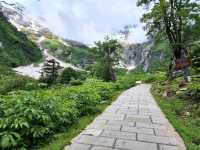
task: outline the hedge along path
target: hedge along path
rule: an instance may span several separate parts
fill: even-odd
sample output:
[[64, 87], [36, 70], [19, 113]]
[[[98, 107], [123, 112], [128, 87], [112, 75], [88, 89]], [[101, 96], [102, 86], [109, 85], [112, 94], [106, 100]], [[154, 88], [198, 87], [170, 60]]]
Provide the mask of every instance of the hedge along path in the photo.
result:
[[185, 146], [181, 138], [175, 131], [164, 115], [155, 101], [153, 97], [150, 92], [150, 85], [142, 84], [125, 91], [121, 94], [115, 102], [114, 102], [99, 116], [78, 136], [72, 140], [72, 144], [70, 146], [66, 146], [64, 150], [186, 150]]

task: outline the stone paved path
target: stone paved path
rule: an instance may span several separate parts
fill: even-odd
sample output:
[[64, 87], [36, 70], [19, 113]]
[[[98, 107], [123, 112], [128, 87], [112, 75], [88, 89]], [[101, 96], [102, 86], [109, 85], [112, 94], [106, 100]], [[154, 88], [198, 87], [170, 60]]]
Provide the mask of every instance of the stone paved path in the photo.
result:
[[163, 114], [150, 93], [150, 85], [143, 84], [132, 88], [126, 91], [114, 102], [99, 116], [78, 136], [72, 140], [71, 146], [66, 146], [64, 150], [185, 150], [185, 147], [180, 137], [179, 137]]

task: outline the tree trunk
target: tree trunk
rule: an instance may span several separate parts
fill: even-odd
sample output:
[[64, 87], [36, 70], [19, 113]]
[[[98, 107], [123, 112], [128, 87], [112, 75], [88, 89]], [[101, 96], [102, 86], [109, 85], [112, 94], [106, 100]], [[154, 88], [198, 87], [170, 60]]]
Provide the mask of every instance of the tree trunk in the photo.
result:
[[173, 64], [174, 60], [174, 58], [172, 57], [170, 61], [169, 68], [168, 69], [167, 78], [168, 80], [172, 80], [173, 78], [174, 62]]

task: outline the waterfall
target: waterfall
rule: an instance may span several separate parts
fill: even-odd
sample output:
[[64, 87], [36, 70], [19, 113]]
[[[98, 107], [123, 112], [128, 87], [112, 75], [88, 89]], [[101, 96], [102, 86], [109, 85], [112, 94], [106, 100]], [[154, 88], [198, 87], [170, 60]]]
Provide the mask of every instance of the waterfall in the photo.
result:
[[136, 44], [132, 44], [126, 45], [124, 49], [123, 56], [122, 55], [124, 63], [127, 67], [126, 68], [130, 70], [130, 69], [134, 69], [138, 66], [142, 66], [144, 71], [147, 71], [149, 67], [149, 60], [151, 56], [151, 50], [152, 44], [149, 42], [144, 42], [146, 43]]

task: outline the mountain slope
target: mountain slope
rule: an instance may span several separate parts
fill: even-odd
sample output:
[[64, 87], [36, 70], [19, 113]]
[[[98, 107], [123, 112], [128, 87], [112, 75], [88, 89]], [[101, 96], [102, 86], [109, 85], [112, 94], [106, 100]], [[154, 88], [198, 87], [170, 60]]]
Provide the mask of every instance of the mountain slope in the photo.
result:
[[0, 64], [2, 65], [6, 65], [12, 67], [28, 64], [32, 62], [35, 62], [41, 59], [42, 57], [41, 52], [35, 44], [27, 39], [26, 35], [21, 32], [20, 32], [12, 25], [7, 20], [4, 16], [2, 12], [0, 12]]

